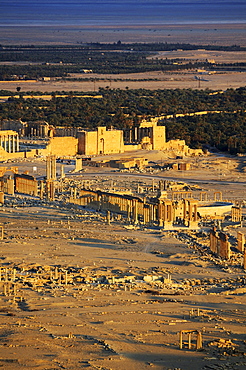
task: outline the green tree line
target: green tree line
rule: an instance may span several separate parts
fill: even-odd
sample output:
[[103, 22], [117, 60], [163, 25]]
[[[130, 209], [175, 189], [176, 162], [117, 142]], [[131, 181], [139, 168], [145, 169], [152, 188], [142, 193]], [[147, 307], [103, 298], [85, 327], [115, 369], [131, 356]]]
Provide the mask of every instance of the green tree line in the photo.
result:
[[[121, 73], [134, 73], [158, 70], [167, 71], [173, 71], [204, 67], [213, 70], [219, 68], [241, 71], [246, 69], [246, 63], [212, 64], [206, 62], [192, 61], [186, 61], [182, 59], [168, 59], [148, 58], [159, 51], [167, 51], [180, 49], [185, 50], [194, 50], [202, 48], [206, 50], [243, 51], [246, 49], [236, 45], [228, 46], [199, 45], [185, 44], [151, 43], [141, 43], [125, 44], [118, 42], [119, 43], [107, 44], [98, 43], [67, 46], [36, 46], [32, 45], [22, 46], [0, 46], [0, 80], [8, 80], [21, 78], [28, 79], [37, 79], [43, 77], [68, 77], [70, 73], [80, 73], [85, 69], [89, 69], [96, 73], [108, 73], [112, 74]], [[11, 62], [11, 64], [3, 64], [7, 62]]]

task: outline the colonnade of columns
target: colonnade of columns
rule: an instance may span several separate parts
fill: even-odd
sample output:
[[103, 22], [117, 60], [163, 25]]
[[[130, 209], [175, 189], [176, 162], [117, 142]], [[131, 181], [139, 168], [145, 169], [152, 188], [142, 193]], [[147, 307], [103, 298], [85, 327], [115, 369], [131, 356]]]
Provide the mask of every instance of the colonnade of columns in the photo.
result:
[[0, 145], [6, 152], [11, 153], [19, 152], [19, 137], [17, 133], [15, 132], [10, 131], [8, 134], [8, 130], [6, 133], [2, 134], [0, 132]]
[[[155, 202], [149, 202], [147, 203], [145, 198], [142, 199], [125, 195], [126, 196], [110, 193], [83, 189], [79, 193], [79, 198], [77, 198], [77, 193], [73, 190], [71, 195], [70, 202], [84, 206], [88, 205], [98, 210], [109, 211], [117, 213], [122, 213], [126, 215], [128, 221], [136, 224], [140, 222], [144, 224], [156, 224], [165, 229], [171, 229], [176, 221], [176, 202], [166, 199], [160, 199]], [[181, 220], [184, 226], [196, 228], [198, 225], [198, 220], [197, 209], [198, 201], [190, 199], [184, 199], [179, 206], [180, 208], [179, 213], [182, 213]]]

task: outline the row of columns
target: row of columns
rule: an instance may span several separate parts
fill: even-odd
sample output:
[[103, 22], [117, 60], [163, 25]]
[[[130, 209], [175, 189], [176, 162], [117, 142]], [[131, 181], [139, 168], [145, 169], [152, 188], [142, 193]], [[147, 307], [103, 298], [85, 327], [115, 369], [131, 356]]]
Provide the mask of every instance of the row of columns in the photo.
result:
[[0, 143], [1, 147], [3, 147], [6, 152], [11, 153], [19, 152], [19, 137], [17, 133], [16, 134], [2, 135], [0, 135]]
[[143, 137], [147, 137], [152, 138], [153, 134], [152, 133], [153, 130], [152, 127], [140, 127], [134, 126], [136, 127], [132, 127], [126, 130], [124, 130], [124, 138], [126, 142], [133, 143], [135, 142], [136, 143], [140, 142], [143, 138]]
[[35, 127], [27, 127], [25, 131], [26, 136], [30, 136], [28, 137], [32, 138], [36, 137], [41, 138], [39, 137], [43, 138], [48, 136], [49, 128], [49, 126], [43, 125], [39, 125]]
[[[70, 201], [73, 203], [81, 205], [89, 205], [98, 210], [110, 211], [117, 213], [125, 213], [129, 222], [133, 222], [135, 224], [142, 220], [144, 224], [149, 224], [158, 223], [159, 226], [165, 228], [172, 228], [175, 221], [175, 211], [176, 203], [170, 200], [164, 199], [159, 199], [158, 203], [146, 203], [146, 199], [131, 198], [126, 196], [120, 196], [113, 194], [84, 189], [80, 191], [80, 197], [78, 200], [76, 189], [72, 189]], [[182, 214], [181, 218], [184, 226], [195, 228], [198, 226], [198, 216], [197, 211], [198, 201], [190, 199], [184, 199], [181, 204]]]

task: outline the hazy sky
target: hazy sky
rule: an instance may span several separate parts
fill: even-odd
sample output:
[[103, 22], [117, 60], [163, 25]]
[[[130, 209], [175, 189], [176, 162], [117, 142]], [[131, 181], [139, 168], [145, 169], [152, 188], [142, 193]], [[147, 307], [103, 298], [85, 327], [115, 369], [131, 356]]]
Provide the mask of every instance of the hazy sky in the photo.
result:
[[11, 4], [18, 4], [22, 5], [23, 3], [28, 4], [26, 3], [42, 5], [43, 4], [76, 4], [76, 3], [80, 4], [84, 4], [107, 3], [135, 3], [133, 4], [142, 3], [164, 3], [162, 4], [168, 3], [170, 4], [185, 3], [229, 3], [233, 4], [240, 3], [245, 3], [246, 0], [230, 0], [232, 1], [224, 0], [125, 0], [92, 0], [94, 1], [86, 0], [49, 0], [1, 0], [1, 4], [7, 5], [11, 6]]
[[108, 24], [134, 24], [132, 23], [140, 24], [187, 23], [246, 23], [246, 0], [150, 0], [72, 0], [0, 0], [0, 26], [6, 24], [12, 25], [21, 24], [78, 24]]

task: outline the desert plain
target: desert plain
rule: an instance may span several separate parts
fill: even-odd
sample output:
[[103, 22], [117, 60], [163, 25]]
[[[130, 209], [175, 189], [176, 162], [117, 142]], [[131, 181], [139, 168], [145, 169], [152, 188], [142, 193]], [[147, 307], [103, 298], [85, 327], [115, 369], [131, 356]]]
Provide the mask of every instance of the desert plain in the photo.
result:
[[[205, 369], [244, 369], [246, 365], [245, 320], [245, 272], [242, 267], [242, 257], [235, 248], [237, 231], [246, 232], [245, 221], [234, 226], [225, 221], [221, 226], [231, 234], [233, 259], [229, 262], [215, 256], [209, 251], [209, 224], [199, 230], [185, 230], [178, 228], [171, 230], [130, 224], [126, 218], [112, 214], [109, 222], [106, 214], [66, 203], [60, 195], [54, 202], [19, 195], [6, 197], [5, 203], [0, 209], [4, 235], [1, 245], [1, 298], [0, 321], [1, 325], [0, 366], [6, 369], [109, 369], [113, 370], [138, 369]], [[65, 187], [85, 185], [110, 191], [136, 191], [137, 186], [158, 187], [158, 182], [164, 179], [186, 186], [195, 192], [206, 191], [213, 198], [214, 192], [222, 191], [224, 200], [242, 203], [245, 199], [245, 157], [236, 158], [211, 156], [193, 160], [193, 168], [189, 171], [157, 171], [153, 173], [117, 172], [111, 169], [88, 167], [81, 173], [73, 173], [73, 165], [66, 165], [66, 178], [62, 180]], [[196, 335], [192, 339], [192, 348], [188, 350], [188, 341], [184, 334], [184, 349], [180, 349], [179, 334], [180, 330], [199, 330], [202, 334], [203, 348], [196, 351]], [[10, 163], [19, 167], [19, 173], [27, 169], [31, 175], [33, 167], [41, 177], [45, 172], [45, 161], [30, 160]], [[162, 152], [147, 152], [141, 153], [157, 163], [167, 161]]]

